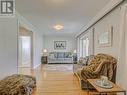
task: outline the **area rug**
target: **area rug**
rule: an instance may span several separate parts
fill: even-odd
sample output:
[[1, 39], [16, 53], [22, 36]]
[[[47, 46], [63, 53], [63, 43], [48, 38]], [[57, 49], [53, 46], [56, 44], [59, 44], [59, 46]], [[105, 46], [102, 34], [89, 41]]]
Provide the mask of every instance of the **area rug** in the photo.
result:
[[46, 65], [45, 65], [43, 69], [47, 71], [73, 71], [73, 65], [71, 64], [48, 64]]

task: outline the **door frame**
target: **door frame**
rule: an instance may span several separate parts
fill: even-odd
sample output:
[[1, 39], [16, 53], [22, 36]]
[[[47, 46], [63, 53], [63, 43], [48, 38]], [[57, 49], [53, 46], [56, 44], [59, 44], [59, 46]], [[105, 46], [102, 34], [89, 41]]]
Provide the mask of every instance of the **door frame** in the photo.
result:
[[31, 40], [31, 62], [30, 67], [32, 70], [33, 66], [33, 32], [19, 25], [18, 28], [18, 39], [17, 37], [18, 41], [18, 51], [17, 49], [18, 53], [17, 61], [18, 59], [17, 67], [19, 68], [20, 61], [19, 60], [19, 37], [22, 36], [30, 36]]

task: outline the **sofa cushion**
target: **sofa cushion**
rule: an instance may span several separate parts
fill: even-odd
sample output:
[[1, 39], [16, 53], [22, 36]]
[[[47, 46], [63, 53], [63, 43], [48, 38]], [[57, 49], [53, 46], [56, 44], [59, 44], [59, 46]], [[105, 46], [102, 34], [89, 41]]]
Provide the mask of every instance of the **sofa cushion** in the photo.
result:
[[64, 53], [62, 52], [57, 52], [57, 58], [64, 58]]

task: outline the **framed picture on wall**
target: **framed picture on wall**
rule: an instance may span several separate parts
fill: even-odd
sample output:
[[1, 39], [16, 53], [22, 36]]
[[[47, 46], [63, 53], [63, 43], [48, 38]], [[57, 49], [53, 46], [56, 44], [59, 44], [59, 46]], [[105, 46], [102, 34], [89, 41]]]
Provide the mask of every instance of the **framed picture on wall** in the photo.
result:
[[98, 38], [98, 42], [99, 46], [111, 46], [112, 45], [113, 33], [113, 26], [111, 26], [109, 30], [104, 32], [99, 33]]
[[66, 49], [66, 41], [54, 41], [54, 48], [55, 50], [59, 49], [62, 50]]

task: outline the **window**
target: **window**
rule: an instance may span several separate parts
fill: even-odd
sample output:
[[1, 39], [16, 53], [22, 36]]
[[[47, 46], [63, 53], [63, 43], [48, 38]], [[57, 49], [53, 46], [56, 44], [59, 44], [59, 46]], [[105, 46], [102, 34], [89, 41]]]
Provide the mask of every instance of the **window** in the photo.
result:
[[80, 39], [79, 46], [80, 50], [79, 48], [79, 56], [82, 57], [82, 51], [83, 53], [82, 48], [82, 39]]
[[78, 46], [77, 45], [78, 54], [78, 59], [81, 57], [85, 57], [90, 55], [94, 55], [94, 28], [92, 29], [89, 31], [88, 31], [85, 33], [81, 35], [77, 38], [78, 42], [78, 45], [77, 43]]
[[87, 37], [82, 37], [84, 38], [80, 39], [80, 45], [79, 43], [80, 47], [80, 57], [85, 57], [89, 55], [89, 38]]
[[89, 40], [90, 39], [87, 38], [83, 39], [83, 46], [82, 51], [83, 53], [83, 57], [85, 57], [89, 55]]

